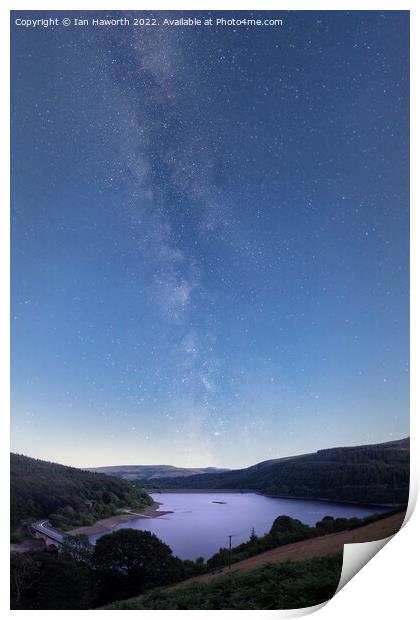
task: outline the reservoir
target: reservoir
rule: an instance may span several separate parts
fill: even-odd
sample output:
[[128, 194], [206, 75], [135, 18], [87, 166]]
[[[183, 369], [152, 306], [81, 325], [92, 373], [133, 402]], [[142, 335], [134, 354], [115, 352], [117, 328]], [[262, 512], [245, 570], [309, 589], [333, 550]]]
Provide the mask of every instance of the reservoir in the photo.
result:
[[[154, 518], [141, 518], [117, 525], [114, 529], [131, 528], [150, 531], [171, 547], [174, 554], [181, 558], [194, 560], [201, 556], [206, 560], [223, 547], [228, 547], [228, 536], [232, 534], [232, 546], [236, 546], [249, 539], [253, 527], [258, 537], [269, 531], [275, 518], [281, 515], [286, 515], [298, 519], [304, 523], [313, 526], [325, 516], [340, 517], [356, 517], [363, 518], [375, 513], [383, 513], [390, 509], [383, 507], [310, 500], [276, 498], [247, 492], [216, 492], [152, 493], [153, 499], [161, 504], [159, 510], [173, 512]], [[93, 543], [101, 535], [91, 535], [90, 539]]]

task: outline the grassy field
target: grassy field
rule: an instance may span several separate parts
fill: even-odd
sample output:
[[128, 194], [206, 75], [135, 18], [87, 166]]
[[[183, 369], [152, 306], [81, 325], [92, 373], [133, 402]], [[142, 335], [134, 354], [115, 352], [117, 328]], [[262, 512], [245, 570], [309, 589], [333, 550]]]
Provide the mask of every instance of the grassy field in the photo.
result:
[[141, 609], [155, 610], [159, 609], [186, 610], [240, 609], [257, 610], [290, 609], [310, 607], [327, 601], [334, 595], [340, 579], [342, 563], [342, 554], [338, 553], [332, 555], [317, 557], [305, 561], [270, 564], [254, 570], [243, 572], [235, 572], [208, 583], [194, 581], [175, 589], [153, 590], [143, 596], [113, 603], [104, 609], [122, 609], [130, 610]]

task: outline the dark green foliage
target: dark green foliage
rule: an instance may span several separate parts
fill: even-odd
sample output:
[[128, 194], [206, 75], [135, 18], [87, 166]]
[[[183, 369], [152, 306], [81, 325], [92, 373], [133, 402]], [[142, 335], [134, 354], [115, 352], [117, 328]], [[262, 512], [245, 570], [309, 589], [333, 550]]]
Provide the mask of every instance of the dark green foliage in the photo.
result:
[[14, 544], [22, 542], [24, 540], [24, 536], [22, 532], [15, 531], [11, 531], [10, 536], [10, 543]]
[[323, 450], [315, 453], [263, 462], [248, 468], [215, 474], [202, 474], [180, 478], [159, 478], [159, 485], [163, 488], [215, 488], [258, 490], [267, 494], [290, 497], [331, 499], [337, 501], [351, 501], [363, 503], [382, 503], [403, 504], [407, 503], [409, 486], [409, 462], [410, 458], [409, 439], [380, 444]]
[[[280, 545], [274, 540], [272, 536], [268, 533], [261, 537], [251, 536], [249, 540], [231, 549], [231, 562], [234, 563], [248, 558], [278, 546]], [[229, 556], [229, 552], [228, 548], [220, 548], [218, 552], [208, 559], [207, 564], [208, 571], [211, 571], [228, 565]]]
[[90, 542], [88, 536], [83, 534], [74, 536], [70, 535], [64, 537], [64, 543], [62, 547], [62, 553], [64, 557], [67, 557], [78, 564], [90, 567], [92, 566], [92, 562], [94, 547]]
[[317, 522], [315, 527], [316, 531], [315, 535], [323, 535], [338, 532], [347, 529], [352, 529], [362, 524], [366, 524], [366, 520], [355, 517], [349, 519], [345, 518], [334, 518], [330, 516], [325, 516], [321, 521]]
[[[276, 547], [304, 540], [310, 538], [352, 529], [362, 526], [385, 517], [381, 515], [372, 515], [363, 519], [355, 518], [335, 518], [328, 516], [324, 517], [314, 528], [286, 515], [282, 515], [276, 518], [269, 532], [263, 536], [259, 537], [252, 531], [248, 541], [232, 548], [231, 553], [231, 562], [235, 563]], [[210, 571], [228, 565], [229, 552], [228, 548], [222, 548], [207, 561], [207, 567]], [[394, 510], [389, 512], [386, 516], [399, 512]]]
[[[407, 497], [409, 477], [409, 446], [384, 445], [380, 446], [371, 446], [325, 450], [312, 454], [266, 462], [246, 469], [214, 475], [196, 476], [179, 480], [179, 486], [191, 487], [236, 488], [258, 489], [270, 493], [289, 496], [331, 498], [352, 501], [404, 503]], [[176, 487], [176, 481], [172, 480], [172, 484]], [[160, 481], [164, 486], [167, 481]]]
[[95, 605], [94, 590], [92, 582], [92, 574], [89, 569], [75, 563], [63, 555], [43, 551], [32, 553], [11, 553], [11, 609], [85, 609]]
[[258, 539], [258, 538], [255, 532], [255, 528], [253, 527], [252, 526], [250, 537], [248, 543], [252, 545], [253, 544], [255, 544]]
[[104, 602], [135, 595], [142, 592], [148, 588], [163, 585], [183, 579], [186, 574], [184, 564], [179, 558], [174, 557], [169, 546], [162, 542], [153, 534], [147, 531], [142, 531], [125, 528], [103, 536], [96, 543], [93, 556], [93, 565], [98, 574], [100, 583], [101, 599]]
[[99, 519], [113, 515], [121, 508], [127, 506], [139, 509], [151, 504], [153, 499], [138, 486], [101, 474], [95, 474], [79, 469], [39, 460], [20, 455], [11, 454], [11, 525], [15, 526], [22, 522], [48, 517], [53, 526], [64, 530], [79, 526], [92, 524]]
[[233, 574], [216, 580], [208, 584], [196, 583], [170, 591], [154, 591], [139, 598], [118, 602], [108, 606], [108, 609], [251, 609], [259, 610], [270, 609], [288, 609], [308, 607], [324, 602], [334, 595], [340, 579], [342, 563], [342, 554], [336, 554], [330, 556], [316, 557], [303, 562], [290, 562], [268, 565], [262, 568], [247, 572]]
[[183, 579], [188, 579], [188, 578], [204, 574], [207, 572], [207, 565], [204, 561], [204, 558], [200, 557], [195, 561], [189, 560], [183, 560]]
[[310, 454], [267, 461], [242, 469], [215, 474], [201, 474], [184, 478], [160, 478], [159, 485], [163, 488], [242, 489], [262, 491], [267, 494], [288, 497], [302, 497], [366, 503], [379, 503], [406, 504], [408, 499], [410, 468], [410, 440], [406, 439], [380, 444], [323, 450]]
[[11, 553], [11, 609], [91, 609], [114, 600], [120, 600], [141, 592], [146, 588], [164, 585], [189, 578], [206, 572], [206, 563], [202, 562], [183, 561], [173, 556], [170, 548], [149, 532], [140, 532], [136, 530], [121, 530], [100, 539], [96, 552], [86, 536], [67, 536], [61, 553], [46, 551]]
[[270, 533], [274, 543], [278, 545], [282, 545], [305, 539], [312, 536], [312, 528], [298, 520], [285, 515], [281, 516], [277, 517], [273, 523]]

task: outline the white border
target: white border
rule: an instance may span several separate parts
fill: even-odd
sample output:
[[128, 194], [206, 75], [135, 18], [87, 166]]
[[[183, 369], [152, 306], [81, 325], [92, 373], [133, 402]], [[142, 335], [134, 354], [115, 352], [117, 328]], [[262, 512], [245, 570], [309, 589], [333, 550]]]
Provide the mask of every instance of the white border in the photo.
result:
[[[414, 618], [418, 608], [417, 585], [420, 512], [416, 510], [402, 531], [372, 560], [326, 606], [317, 606], [317, 617], [321, 620], [348, 620], [356, 615], [360, 618], [379, 617], [383, 620], [399, 617], [406, 619]], [[248, 0], [227, 2], [219, 0], [190, 2], [164, 1], [156, 0], [144, 3], [128, 1], [118, 8], [115, 2], [93, 0], [85, 5], [46, 1], [40, 3], [43, 10], [166, 10], [325, 10], [411, 10], [411, 65], [417, 68], [416, 58], [420, 58], [418, 20], [414, 2], [343, 1], [303, 2], [283, 3], [268, 1], [262, 3]], [[1, 417], [2, 431], [0, 435], [2, 461], [0, 471], [3, 494], [2, 516], [4, 523], [1, 531], [8, 537], [8, 503], [9, 469], [9, 341], [9, 216], [7, 206], [9, 202], [9, 179], [8, 148], [1, 148], [1, 187], [5, 189], [0, 216], [0, 310], [1, 328], [0, 371]], [[418, 162], [416, 152], [412, 148], [412, 199], [411, 286], [412, 290], [411, 313], [412, 317], [420, 315], [418, 275], [419, 255], [417, 243], [419, 239], [418, 190]], [[280, 618], [302, 615], [310, 610], [296, 612], [266, 611], [199, 611], [139, 612], [143, 618], [196, 617], [213, 619], [216, 613], [232, 618], [273, 616]], [[6, 90], [9, 83], [9, 65], [6, 61], [9, 57], [9, 10], [41, 10], [34, 2], [6, 2], [1, 11], [1, 35], [2, 82]], [[57, 611], [8, 611], [8, 539], [4, 538], [4, 550], [0, 583], [1, 607], [8, 613], [38, 617], [56, 617]], [[416, 415], [411, 418], [412, 455], [410, 513], [413, 510], [419, 482], [419, 448]], [[413, 322], [411, 330], [411, 365], [413, 378], [419, 376], [418, 350], [419, 334], [417, 323]], [[3, 127], [2, 136], [9, 136], [9, 99], [2, 96], [0, 121]], [[412, 71], [411, 110], [419, 110], [417, 71]], [[411, 388], [412, 411], [416, 412], [420, 409], [418, 383], [413, 381]], [[411, 118], [412, 141], [417, 144], [419, 121], [414, 113]], [[60, 616], [71, 618], [76, 612], [80, 618], [91, 611], [60, 611]], [[98, 613], [127, 614], [122, 611], [106, 612], [94, 611]]]

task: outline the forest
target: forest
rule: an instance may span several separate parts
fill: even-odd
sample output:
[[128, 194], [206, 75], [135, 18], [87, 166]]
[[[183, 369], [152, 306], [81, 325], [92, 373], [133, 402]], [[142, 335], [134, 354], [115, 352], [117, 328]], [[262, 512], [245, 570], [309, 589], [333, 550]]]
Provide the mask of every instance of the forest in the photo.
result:
[[[198, 488], [256, 490], [269, 495], [289, 497], [323, 499], [375, 504], [406, 504], [408, 500], [410, 460], [410, 444], [408, 439], [372, 445], [325, 449], [309, 454], [266, 461], [244, 469], [236, 470], [213, 474], [200, 474], [189, 477], [177, 478], [162, 478], [148, 485], [163, 488]], [[147, 481], [141, 481], [143, 485], [147, 488]]]
[[11, 527], [15, 528], [23, 522], [28, 522], [47, 517], [53, 526], [65, 530], [84, 525], [89, 525], [100, 519], [116, 514], [122, 507], [131, 507], [139, 510], [152, 503], [152, 498], [137, 485], [102, 474], [91, 473], [83, 470], [36, 459], [12, 453], [10, 469], [11, 473]]

